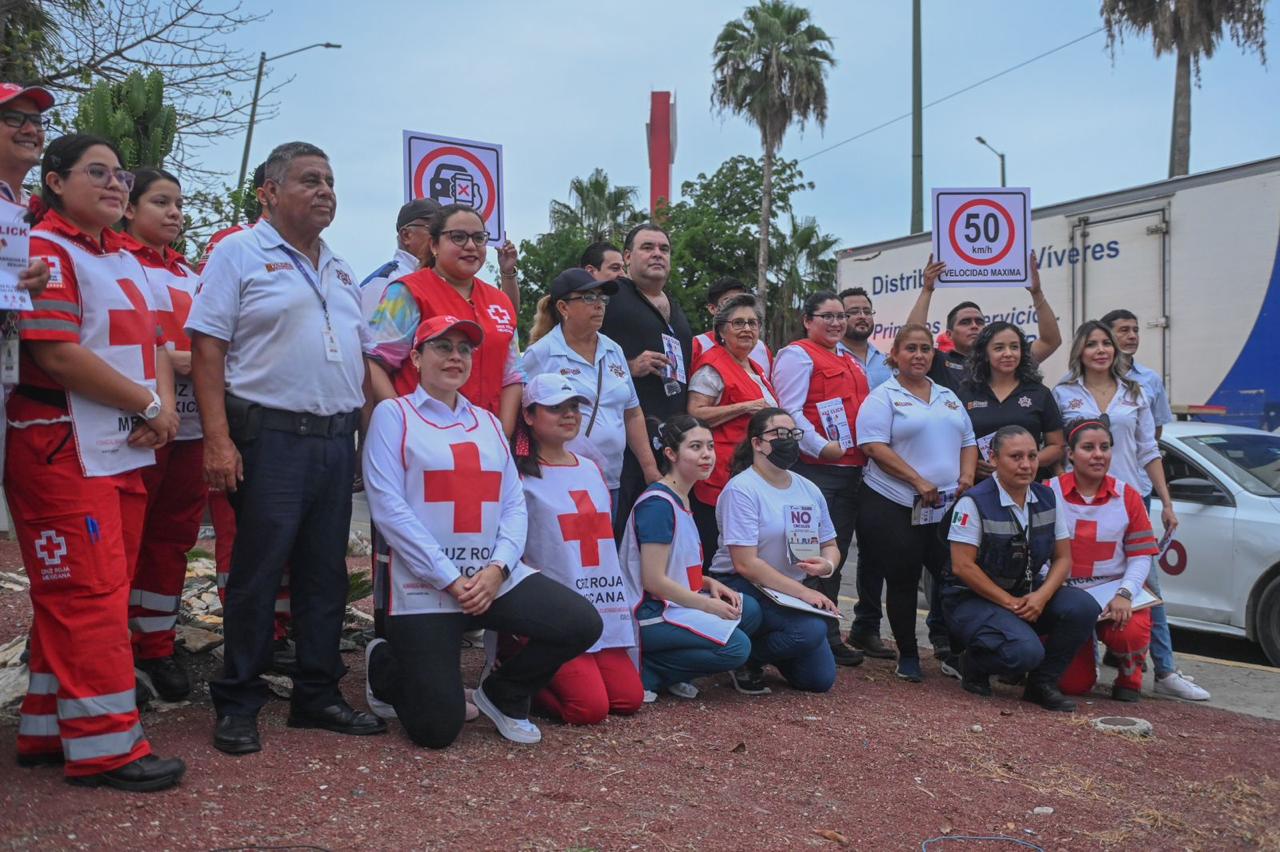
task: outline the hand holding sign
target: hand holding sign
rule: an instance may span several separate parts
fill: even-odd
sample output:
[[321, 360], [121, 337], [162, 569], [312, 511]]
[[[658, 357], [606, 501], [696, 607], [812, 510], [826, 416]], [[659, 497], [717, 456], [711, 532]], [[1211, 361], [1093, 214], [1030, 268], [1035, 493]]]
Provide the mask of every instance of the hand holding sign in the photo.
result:
[[1029, 189], [1023, 188], [973, 189], [935, 189], [933, 193], [934, 215], [933, 244], [934, 254], [946, 267], [936, 282], [941, 285], [1026, 286], [1030, 278], [1027, 261], [1030, 220]]

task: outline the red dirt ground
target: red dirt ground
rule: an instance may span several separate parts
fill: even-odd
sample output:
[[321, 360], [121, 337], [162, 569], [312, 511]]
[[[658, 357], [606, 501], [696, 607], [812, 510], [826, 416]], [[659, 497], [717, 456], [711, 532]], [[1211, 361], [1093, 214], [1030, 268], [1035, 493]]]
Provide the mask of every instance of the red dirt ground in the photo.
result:
[[[213, 716], [202, 684], [192, 705], [143, 715], [156, 752], [185, 758], [189, 772], [178, 790], [139, 796], [69, 787], [56, 769], [20, 770], [13, 761], [13, 721], [0, 725], [0, 842], [6, 848], [187, 849], [270, 847], [485, 849], [919, 849], [926, 838], [951, 837], [931, 850], [1014, 849], [1013, 843], [961, 842], [960, 835], [1005, 835], [1048, 849], [1280, 849], [1280, 723], [1184, 704], [1152, 699], [1134, 707], [1098, 697], [1076, 715], [1050, 714], [1016, 700], [1017, 691], [1003, 686], [993, 700], [973, 699], [931, 667], [923, 686], [898, 682], [888, 662], [872, 661], [842, 672], [834, 691], [824, 696], [797, 694], [774, 681], [775, 695], [749, 698], [736, 694], [722, 677], [703, 681], [703, 695], [691, 702], [665, 696], [632, 719], [615, 718], [588, 730], [543, 722], [544, 742], [532, 748], [508, 744], [484, 721], [470, 724], [452, 748], [436, 753], [414, 747], [394, 722], [388, 735], [359, 739], [285, 728], [286, 703], [274, 701], [260, 719], [265, 751], [239, 759], [220, 754], [210, 744]], [[1143, 742], [1093, 731], [1083, 720], [1112, 713], [1138, 715], [1153, 723], [1157, 737]], [[25, 593], [0, 592], [0, 643], [23, 631], [29, 614]], [[363, 706], [363, 658], [351, 653], [345, 691], [354, 705]], [[0, 542], [0, 570], [20, 571], [13, 545]], [[468, 651], [463, 663], [474, 674], [480, 665], [479, 651]], [[193, 660], [203, 673], [212, 667], [208, 656]]]

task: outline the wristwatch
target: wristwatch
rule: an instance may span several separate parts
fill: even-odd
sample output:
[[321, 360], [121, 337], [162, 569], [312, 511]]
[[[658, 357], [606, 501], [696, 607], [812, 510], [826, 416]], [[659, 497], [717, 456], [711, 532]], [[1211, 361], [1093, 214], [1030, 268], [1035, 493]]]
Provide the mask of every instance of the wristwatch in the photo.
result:
[[502, 574], [504, 582], [511, 577], [511, 570], [505, 563], [497, 562], [493, 562], [489, 564], [497, 566], [500, 570]]
[[138, 414], [146, 421], [154, 420], [161, 413], [162, 407], [161, 399], [155, 390], [149, 390], [153, 401]]
[[1116, 596], [1123, 597], [1128, 600], [1132, 601], [1132, 593], [1128, 589], [1122, 588], [1116, 592]]

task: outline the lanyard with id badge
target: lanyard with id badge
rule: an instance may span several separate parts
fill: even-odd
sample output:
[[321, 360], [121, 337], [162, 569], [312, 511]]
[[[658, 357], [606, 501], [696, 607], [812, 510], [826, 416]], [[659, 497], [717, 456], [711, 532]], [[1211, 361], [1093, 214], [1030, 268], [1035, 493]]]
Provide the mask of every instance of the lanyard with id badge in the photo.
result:
[[663, 333], [662, 338], [664, 353], [668, 362], [663, 368], [662, 373], [664, 380], [664, 391], [667, 396], [675, 396], [681, 392], [681, 385], [687, 384], [687, 377], [682, 348], [678, 339], [671, 334]]
[[343, 359], [340, 347], [336, 335], [333, 330], [327, 301], [327, 285], [323, 292], [308, 270], [308, 261], [288, 248], [281, 245], [282, 250], [292, 260], [295, 266], [303, 276], [319, 300], [323, 313], [325, 325], [322, 334], [326, 360], [330, 362], [341, 363]]

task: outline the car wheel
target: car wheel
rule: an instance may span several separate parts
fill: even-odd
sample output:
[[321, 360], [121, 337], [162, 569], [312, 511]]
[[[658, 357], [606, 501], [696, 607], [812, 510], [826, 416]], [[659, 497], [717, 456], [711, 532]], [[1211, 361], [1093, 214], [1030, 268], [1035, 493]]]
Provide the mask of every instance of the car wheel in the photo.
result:
[[1275, 577], [1265, 588], [1259, 598], [1255, 618], [1256, 634], [1265, 654], [1273, 665], [1280, 666], [1280, 577]]

